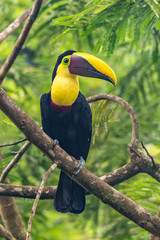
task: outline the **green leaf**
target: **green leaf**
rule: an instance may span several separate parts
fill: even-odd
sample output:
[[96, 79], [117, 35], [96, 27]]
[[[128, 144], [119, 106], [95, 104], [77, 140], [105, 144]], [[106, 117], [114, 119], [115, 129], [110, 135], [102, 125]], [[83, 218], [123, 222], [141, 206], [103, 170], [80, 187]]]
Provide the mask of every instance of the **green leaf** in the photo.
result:
[[56, 37], [52, 40], [51, 39], [50, 44], [53, 44], [54, 43], [61, 38], [61, 37], [74, 30], [75, 29], [68, 29], [66, 30], [61, 34]]

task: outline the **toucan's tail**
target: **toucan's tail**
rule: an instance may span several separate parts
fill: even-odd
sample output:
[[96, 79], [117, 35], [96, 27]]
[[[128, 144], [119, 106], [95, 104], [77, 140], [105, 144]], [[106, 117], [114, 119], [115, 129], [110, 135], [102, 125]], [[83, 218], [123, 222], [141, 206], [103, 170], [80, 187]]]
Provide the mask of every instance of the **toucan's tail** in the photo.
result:
[[59, 212], [66, 213], [66, 212], [70, 212], [75, 214], [79, 214], [80, 213], [84, 210], [85, 206], [85, 192], [84, 188], [83, 188], [74, 181], [63, 172], [61, 171], [57, 190], [54, 202], [55, 209]]

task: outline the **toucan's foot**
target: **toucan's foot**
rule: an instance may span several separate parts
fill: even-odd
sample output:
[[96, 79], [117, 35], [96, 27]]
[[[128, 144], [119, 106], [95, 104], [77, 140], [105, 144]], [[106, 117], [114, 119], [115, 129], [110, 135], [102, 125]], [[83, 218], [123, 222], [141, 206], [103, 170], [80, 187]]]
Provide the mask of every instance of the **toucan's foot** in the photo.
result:
[[56, 139], [54, 139], [53, 148], [53, 150], [55, 146], [58, 145], [59, 145], [59, 141]]
[[81, 158], [77, 161], [79, 162], [74, 173], [74, 175], [77, 175], [80, 171], [85, 163], [85, 159], [84, 161], [83, 157], [79, 157]]

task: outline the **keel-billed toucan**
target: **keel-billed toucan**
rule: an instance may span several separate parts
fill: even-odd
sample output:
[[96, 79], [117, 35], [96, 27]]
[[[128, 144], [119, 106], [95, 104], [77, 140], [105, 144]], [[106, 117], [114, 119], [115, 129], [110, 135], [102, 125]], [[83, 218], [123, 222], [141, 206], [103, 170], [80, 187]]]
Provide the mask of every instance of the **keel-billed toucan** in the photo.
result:
[[[95, 78], [103, 79], [108, 81], [115, 85], [117, 81], [113, 70], [104, 62], [96, 57], [88, 54], [77, 52], [72, 50], [68, 50], [59, 56], [52, 75], [52, 84], [50, 92], [42, 95], [40, 103], [41, 109], [41, 114], [43, 130], [47, 134], [53, 139], [57, 139], [61, 148], [62, 148], [70, 155], [75, 157], [80, 163], [87, 159], [89, 149], [91, 140], [92, 128], [92, 119], [91, 110], [85, 98], [79, 90], [79, 83], [77, 75]], [[60, 177], [54, 203], [55, 209], [61, 213], [69, 212], [77, 214], [82, 212], [85, 207], [85, 190], [63, 172], [61, 171]]]

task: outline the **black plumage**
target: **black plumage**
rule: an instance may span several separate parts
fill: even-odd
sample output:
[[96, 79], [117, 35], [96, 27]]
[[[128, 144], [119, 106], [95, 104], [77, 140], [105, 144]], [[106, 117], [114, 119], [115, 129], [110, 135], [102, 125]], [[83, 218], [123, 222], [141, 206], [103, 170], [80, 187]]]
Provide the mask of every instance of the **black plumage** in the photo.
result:
[[[91, 140], [92, 128], [92, 119], [91, 110], [84, 96], [79, 92], [78, 96], [75, 102], [69, 107], [64, 107], [58, 106], [53, 104], [51, 98], [51, 92], [42, 95], [40, 103], [41, 111], [42, 124], [44, 132], [49, 135], [52, 139], [56, 139], [59, 141], [60, 147], [64, 149], [69, 155], [74, 156], [78, 161], [82, 156], [85, 161], [88, 155]], [[84, 210], [85, 206], [85, 190], [63, 172], [61, 172], [57, 191], [56, 196], [54, 201], [54, 205], [57, 211], [62, 212], [71, 212], [76, 214], [80, 213]], [[55, 68], [53, 72], [53, 82], [56, 75], [56, 71], [58, 66], [61, 62], [62, 58], [66, 55], [71, 54], [76, 51], [68, 51], [63, 54], [59, 56]]]

